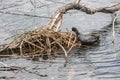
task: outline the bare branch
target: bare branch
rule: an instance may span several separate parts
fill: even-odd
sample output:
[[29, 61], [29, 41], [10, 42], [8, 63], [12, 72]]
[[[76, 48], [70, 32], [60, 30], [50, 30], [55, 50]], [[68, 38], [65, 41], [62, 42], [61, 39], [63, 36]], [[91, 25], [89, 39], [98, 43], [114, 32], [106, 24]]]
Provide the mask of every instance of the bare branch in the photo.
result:
[[79, 4], [81, 0], [76, 0], [75, 3], [78, 4]]
[[116, 11], [120, 10], [120, 3], [117, 4], [110, 7], [100, 8], [102, 9], [99, 8], [98, 10], [97, 8], [95, 12], [99, 12], [108, 13], [114, 13]]
[[48, 28], [50, 29], [54, 29], [52, 30], [58, 31], [59, 27], [60, 28], [62, 22], [61, 18], [62, 20], [63, 14], [64, 14], [68, 11], [73, 9], [80, 10], [88, 14], [93, 14], [97, 12], [110, 13], [114, 13], [116, 11], [120, 10], [120, 3], [110, 7], [99, 8], [95, 9], [91, 9], [87, 7], [80, 4], [75, 4], [80, 2], [80, 0], [76, 0], [75, 3], [71, 3], [67, 4], [66, 5], [61, 7], [57, 9], [55, 13], [54, 13], [52, 17], [54, 19], [50, 19], [49, 23], [47, 24], [49, 25]]

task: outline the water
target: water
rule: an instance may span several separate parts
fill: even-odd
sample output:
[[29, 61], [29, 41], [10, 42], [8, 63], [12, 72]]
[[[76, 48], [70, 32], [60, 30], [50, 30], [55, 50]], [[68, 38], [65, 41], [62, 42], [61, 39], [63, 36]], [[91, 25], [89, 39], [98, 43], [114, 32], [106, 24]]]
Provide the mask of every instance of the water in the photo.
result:
[[[89, 33], [93, 32], [96, 34], [100, 35], [100, 40], [101, 40], [99, 45], [93, 46], [83, 49], [77, 49], [69, 59], [69, 63], [66, 64], [64, 58], [57, 58], [50, 60], [45, 60], [39, 59], [38, 61], [28, 60], [21, 58], [11, 58], [5, 59], [1, 58], [0, 61], [0, 67], [7, 66], [13, 66], [17, 67], [17, 70], [13, 71], [0, 71], [0, 80], [120, 80], [120, 25], [119, 20], [120, 22], [120, 15], [117, 20], [117, 24], [115, 26], [115, 41], [113, 45], [112, 42], [112, 28], [110, 24], [112, 20], [111, 15], [109, 14], [97, 13], [93, 15], [88, 15], [82, 12], [78, 11], [69, 11], [68, 13], [64, 15], [64, 18], [61, 30], [66, 31], [66, 27], [70, 31], [72, 26], [77, 27], [80, 31], [82, 33]], [[48, 21], [48, 18], [37, 18], [29, 17], [7, 14], [0, 14], [0, 44], [10, 43], [9, 42], [13, 39], [11, 38], [5, 41], [5, 39], [17, 34], [18, 34], [24, 31], [28, 31], [32, 29], [35, 29], [34, 25], [37, 27], [44, 24]], [[34, 9], [28, 0], [13, 0], [11, 3], [11, 0], [5, 0], [1, 2], [0, 3], [0, 9], [11, 6], [13, 2], [13, 4], [18, 6], [5, 9], [5, 11], [28, 13], [33, 14], [34, 12], [32, 9]], [[52, 13], [58, 6], [64, 5], [65, 1], [67, 3], [71, 1], [64, 0], [60, 0], [59, 2], [63, 1], [62, 2], [62, 3], [53, 2], [41, 0], [41, 5], [44, 4], [49, 4], [49, 9], [46, 7], [41, 8], [37, 8], [35, 12], [38, 15], [47, 16], [52, 15], [47, 13]], [[109, 0], [102, 1], [98, 0], [86, 0], [87, 2], [83, 0], [82, 1], [82, 3], [90, 4], [91, 6], [92, 2], [96, 7], [95, 3], [98, 4], [105, 3], [102, 5], [111, 5], [118, 2], [120, 1], [118, 0], [117, 1], [113, 0], [109, 1]]]

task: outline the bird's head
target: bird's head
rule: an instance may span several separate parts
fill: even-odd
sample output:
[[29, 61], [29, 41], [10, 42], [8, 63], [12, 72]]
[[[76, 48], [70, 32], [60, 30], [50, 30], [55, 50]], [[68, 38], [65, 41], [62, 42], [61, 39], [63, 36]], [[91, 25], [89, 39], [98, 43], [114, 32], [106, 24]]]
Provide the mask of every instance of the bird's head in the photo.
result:
[[77, 36], [80, 35], [80, 34], [77, 28], [76, 27], [72, 27], [72, 31], [76, 33]]

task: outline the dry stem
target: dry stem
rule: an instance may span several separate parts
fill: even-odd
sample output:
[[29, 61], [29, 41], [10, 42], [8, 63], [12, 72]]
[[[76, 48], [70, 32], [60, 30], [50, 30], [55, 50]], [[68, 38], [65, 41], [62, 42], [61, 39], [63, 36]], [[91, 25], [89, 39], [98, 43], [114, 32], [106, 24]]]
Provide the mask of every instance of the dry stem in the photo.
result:
[[[80, 44], [78, 40], [77, 42], [76, 35], [75, 37], [74, 33], [70, 32], [56, 32], [53, 30], [42, 29], [38, 31], [36, 31], [25, 33], [26, 34], [21, 37], [20, 36], [20, 40], [19, 38], [14, 41], [9, 45], [7, 45], [7, 48], [0, 52], [6, 51], [4, 50], [9, 50], [9, 53], [14, 54], [12, 53], [16, 53], [16, 51], [23, 57], [28, 56], [32, 57], [33, 56], [41, 56], [45, 55], [49, 56], [53, 56], [57, 55], [54, 53], [61, 51], [61, 54], [65, 55], [65, 58], [67, 58], [68, 54], [75, 46], [75, 44], [81, 45]], [[16, 45], [17, 43], [17, 46], [14, 47], [14, 45]]]

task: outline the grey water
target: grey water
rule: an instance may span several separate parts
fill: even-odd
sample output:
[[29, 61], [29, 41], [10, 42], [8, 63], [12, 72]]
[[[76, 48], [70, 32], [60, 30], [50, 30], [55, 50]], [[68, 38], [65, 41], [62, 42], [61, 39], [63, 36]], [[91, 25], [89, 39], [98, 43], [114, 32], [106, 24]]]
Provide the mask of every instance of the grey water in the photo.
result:
[[[92, 33], [96, 34], [100, 36], [100, 41], [99, 45], [91, 46], [87, 48], [78, 49], [73, 52], [69, 59], [69, 61], [66, 65], [64, 58], [57, 58], [50, 60], [42, 60], [41, 58], [37, 61], [29, 60], [21, 58], [0, 58], [0, 70], [1, 70], [1, 67], [6, 66], [13, 66], [20, 67], [19, 70], [15, 71], [1, 71], [0, 72], [0, 80], [120, 80], [120, 14], [118, 17], [116, 21], [115, 28], [115, 36], [114, 45], [112, 42], [113, 39], [112, 34], [112, 14], [98, 13], [92, 14], [94, 15], [84, 14], [86, 13], [79, 11], [73, 10], [66, 13], [63, 18], [63, 22], [61, 26], [61, 31], [71, 31], [71, 27], [77, 27], [81, 33], [86, 34]], [[48, 22], [49, 18], [43, 18], [45, 17], [44, 16], [50, 17], [57, 8], [67, 3], [74, 2], [74, 0], [58, 0], [60, 1], [49, 0], [0, 0], [0, 11], [9, 12], [11, 12], [23, 14], [29, 14], [34, 15], [43, 16], [43, 17], [38, 17], [24, 16], [19, 15], [7, 14], [0, 13], [0, 45], [6, 44], [11, 42], [15, 36], [21, 33], [32, 30], [45, 24]], [[97, 0], [82, 0], [81, 3], [82, 4], [92, 8], [96, 8], [101, 7], [110, 6], [120, 2], [120, 0], [103, 0], [105, 1]]]

